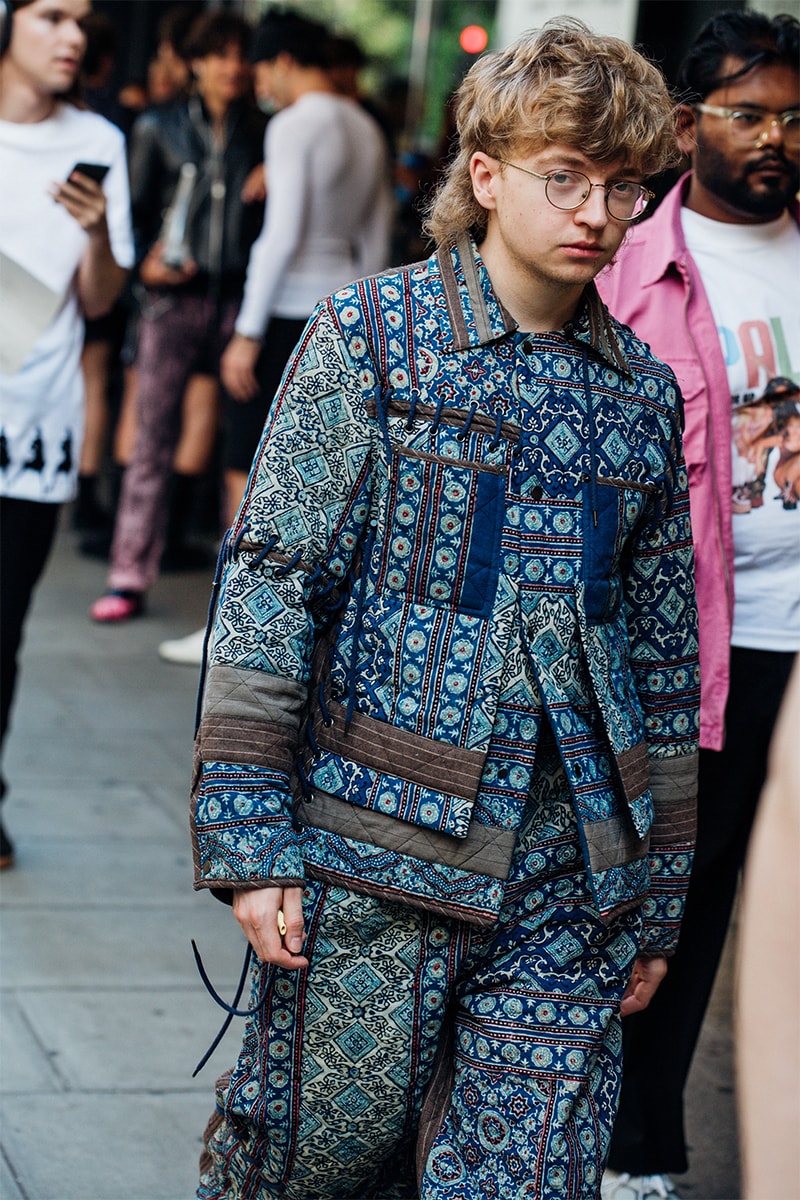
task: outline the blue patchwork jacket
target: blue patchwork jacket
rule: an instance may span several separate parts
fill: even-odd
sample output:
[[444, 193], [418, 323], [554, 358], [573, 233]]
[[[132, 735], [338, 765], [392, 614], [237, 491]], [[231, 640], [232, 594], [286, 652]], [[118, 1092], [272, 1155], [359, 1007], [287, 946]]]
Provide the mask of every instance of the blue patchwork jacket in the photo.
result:
[[219, 889], [300, 883], [310, 876], [489, 927], [496, 920], [532, 776], [536, 740], [545, 720], [555, 737], [574, 799], [589, 882], [604, 919], [644, 903], [646, 952], [671, 952], [676, 941], [693, 848], [698, 714], [697, 642], [687, 484], [680, 439], [680, 398], [673, 373], [606, 311], [592, 284], [573, 323], [556, 333], [521, 333], [496, 297], [476, 247], [466, 240], [420, 264], [355, 283], [318, 305], [284, 374], [236, 522], [222, 548], [197, 737], [192, 813], [197, 887]]

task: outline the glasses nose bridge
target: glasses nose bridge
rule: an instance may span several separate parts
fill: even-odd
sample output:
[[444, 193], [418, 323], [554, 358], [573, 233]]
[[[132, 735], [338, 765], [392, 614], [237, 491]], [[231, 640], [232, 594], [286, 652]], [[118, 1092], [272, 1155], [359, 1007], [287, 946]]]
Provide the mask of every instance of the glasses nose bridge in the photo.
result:
[[591, 201], [593, 190], [600, 189], [602, 193], [602, 208], [603, 212], [606, 216], [610, 215], [608, 207], [608, 185], [603, 183], [591, 183], [587, 177], [586, 192], [580, 203], [574, 211], [582, 210]]
[[764, 113], [764, 126], [758, 135], [755, 144], [758, 146], [764, 144], [773, 137], [773, 131], [777, 131], [778, 139], [782, 143], [785, 139], [786, 130], [782, 118], [779, 114], [769, 113]]

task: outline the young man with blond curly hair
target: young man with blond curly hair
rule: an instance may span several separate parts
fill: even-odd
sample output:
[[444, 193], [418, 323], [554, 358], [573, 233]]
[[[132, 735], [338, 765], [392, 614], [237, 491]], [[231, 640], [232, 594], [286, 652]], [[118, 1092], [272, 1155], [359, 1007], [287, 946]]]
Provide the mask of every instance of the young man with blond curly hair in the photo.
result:
[[650, 198], [644, 179], [670, 162], [674, 145], [671, 104], [660, 73], [620, 39], [593, 36], [579, 21], [559, 20], [476, 62], [458, 96], [459, 151], [429, 214], [436, 249], [429, 261], [357, 282], [320, 303], [283, 377], [240, 511], [223, 551], [198, 733], [193, 818], [197, 885], [228, 899], [257, 959], [242, 1050], [234, 1070], [220, 1081], [201, 1166], [200, 1200], [539, 1197], [588, 1200], [597, 1196], [620, 1084], [620, 1013], [646, 1006], [675, 946], [692, 855], [697, 718], [697, 640], [679, 392], [672, 372], [605, 310], [592, 284]]

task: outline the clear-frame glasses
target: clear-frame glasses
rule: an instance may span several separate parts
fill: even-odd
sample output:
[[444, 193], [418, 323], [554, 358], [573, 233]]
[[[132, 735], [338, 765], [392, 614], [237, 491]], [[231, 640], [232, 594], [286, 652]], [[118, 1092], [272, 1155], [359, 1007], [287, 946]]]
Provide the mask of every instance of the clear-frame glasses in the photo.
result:
[[782, 128], [784, 140], [787, 146], [793, 149], [800, 148], [800, 109], [790, 109], [777, 113], [754, 107], [730, 108], [698, 103], [693, 106], [696, 111], [726, 119], [733, 139], [743, 144], [757, 145], [767, 138], [773, 126], [777, 125]]
[[654, 197], [654, 193], [641, 184], [626, 180], [617, 180], [602, 184], [592, 184], [590, 179], [583, 173], [572, 169], [557, 170], [542, 174], [503, 159], [496, 160], [545, 182], [545, 196], [550, 204], [563, 211], [577, 210], [588, 198], [593, 189], [598, 188], [604, 191], [605, 205], [610, 216], [619, 221], [630, 221], [640, 216]]

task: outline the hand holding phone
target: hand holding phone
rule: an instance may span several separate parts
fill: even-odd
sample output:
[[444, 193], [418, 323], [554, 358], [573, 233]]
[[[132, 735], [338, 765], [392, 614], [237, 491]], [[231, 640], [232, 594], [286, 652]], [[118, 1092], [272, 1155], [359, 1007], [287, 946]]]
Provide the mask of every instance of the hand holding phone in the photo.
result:
[[[73, 219], [89, 234], [104, 233], [107, 237], [106, 212], [106, 196], [100, 185], [109, 170], [109, 166], [104, 164], [77, 162], [62, 183], [54, 183], [50, 189], [50, 193], [55, 201], [63, 206]], [[86, 177], [96, 186], [89, 187], [77, 179], [72, 180], [72, 175], [77, 172]]]
[[104, 164], [85, 162], [77, 162], [71, 169], [67, 176], [67, 181], [74, 172], [78, 172], [99, 184], [102, 182], [109, 170], [109, 166]]

